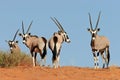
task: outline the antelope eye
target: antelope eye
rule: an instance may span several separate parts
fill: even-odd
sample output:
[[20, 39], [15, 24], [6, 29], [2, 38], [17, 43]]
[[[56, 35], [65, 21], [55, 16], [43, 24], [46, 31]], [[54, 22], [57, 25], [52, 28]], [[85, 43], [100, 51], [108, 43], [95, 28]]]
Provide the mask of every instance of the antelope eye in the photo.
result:
[[100, 31], [100, 28], [98, 28], [97, 31]]
[[90, 31], [90, 28], [88, 28], [88, 31]]

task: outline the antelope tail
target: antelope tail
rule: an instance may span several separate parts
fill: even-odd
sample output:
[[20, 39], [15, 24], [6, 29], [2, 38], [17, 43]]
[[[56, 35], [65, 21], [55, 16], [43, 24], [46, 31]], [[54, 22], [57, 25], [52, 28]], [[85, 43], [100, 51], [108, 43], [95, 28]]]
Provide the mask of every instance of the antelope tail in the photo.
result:
[[58, 40], [57, 37], [55, 37], [53, 38], [54, 42], [54, 50], [52, 51], [53, 55], [53, 60], [56, 60], [57, 50], [56, 44]]
[[107, 57], [108, 61], [107, 65], [109, 65], [110, 59], [110, 55], [109, 48], [108, 46], [107, 53]]
[[43, 50], [42, 59], [44, 59], [45, 55], [46, 57], [47, 51], [47, 40], [43, 37], [42, 36], [43, 42], [44, 40], [45, 45]]

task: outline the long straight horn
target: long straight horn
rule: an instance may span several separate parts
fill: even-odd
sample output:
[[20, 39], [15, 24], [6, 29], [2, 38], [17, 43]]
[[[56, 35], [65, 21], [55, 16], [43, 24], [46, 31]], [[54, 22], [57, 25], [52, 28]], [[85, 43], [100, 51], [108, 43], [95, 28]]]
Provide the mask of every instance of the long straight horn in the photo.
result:
[[54, 17], [54, 18], [63, 32], [65, 32], [65, 31], [59, 21]]
[[99, 12], [98, 20], [97, 21], [95, 29], [97, 29], [98, 24], [100, 19], [101, 12]]
[[59, 26], [59, 24], [55, 21], [57, 20], [54, 20], [51, 16], [52, 21], [57, 25], [60, 30], [62, 30]]
[[31, 22], [26, 33], [28, 33], [28, 31], [29, 31], [31, 26], [33, 22], [32, 20]]
[[93, 31], [92, 24], [91, 17], [90, 13], [88, 13], [89, 15], [90, 26]]
[[18, 29], [15, 34], [13, 40], [14, 41], [18, 33], [19, 29]]
[[24, 24], [22, 20], [22, 28], [23, 34], [25, 34], [24, 29]]
[[60, 24], [55, 17], [53, 19], [51, 16], [51, 18], [56, 25], [57, 25], [60, 30], [60, 31], [64, 31], [63, 30]]

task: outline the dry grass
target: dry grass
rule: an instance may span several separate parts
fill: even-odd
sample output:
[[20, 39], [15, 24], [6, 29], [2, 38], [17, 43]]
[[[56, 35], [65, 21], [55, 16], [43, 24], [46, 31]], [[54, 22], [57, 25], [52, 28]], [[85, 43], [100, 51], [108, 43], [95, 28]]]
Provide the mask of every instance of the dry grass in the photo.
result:
[[23, 53], [16, 53], [12, 54], [8, 52], [6, 52], [0, 51], [0, 67], [9, 67], [20, 66], [24, 66], [22, 65], [27, 66], [31, 66], [32, 65], [32, 61], [30, 60], [32, 60], [30, 56], [30, 55]]

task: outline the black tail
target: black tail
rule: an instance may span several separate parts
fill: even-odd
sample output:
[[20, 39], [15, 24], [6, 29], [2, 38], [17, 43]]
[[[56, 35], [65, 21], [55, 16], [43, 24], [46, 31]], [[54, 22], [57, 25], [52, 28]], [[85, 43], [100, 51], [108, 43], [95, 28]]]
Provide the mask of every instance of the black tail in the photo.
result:
[[54, 45], [54, 50], [52, 51], [53, 55], [53, 60], [56, 60], [57, 53], [57, 49], [56, 44], [58, 40], [57, 37], [54, 37], [53, 39], [55, 44]]
[[109, 65], [110, 59], [110, 55], [109, 48], [108, 46], [107, 53], [107, 57], [108, 61], [107, 66]]
[[45, 45], [43, 49], [42, 59], [44, 59], [45, 55], [46, 57], [47, 51], [47, 40], [43, 37], [42, 36], [43, 42], [44, 40]]

